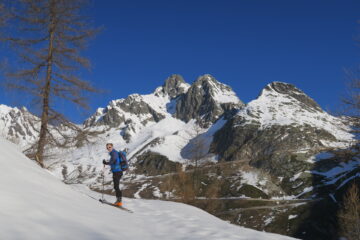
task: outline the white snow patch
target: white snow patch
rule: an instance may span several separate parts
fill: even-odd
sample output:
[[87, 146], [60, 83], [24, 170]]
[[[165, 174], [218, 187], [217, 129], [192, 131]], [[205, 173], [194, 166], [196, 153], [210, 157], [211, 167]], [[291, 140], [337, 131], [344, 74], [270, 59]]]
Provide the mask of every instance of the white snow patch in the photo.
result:
[[270, 224], [274, 219], [275, 217], [274, 216], [270, 216], [270, 217], [264, 220], [264, 225], [266, 226]]
[[258, 173], [254, 172], [250, 172], [242, 171], [241, 172], [242, 183], [245, 183], [253, 186], [256, 187], [260, 185], [263, 186], [266, 184], [266, 180], [265, 179], [261, 179]]
[[300, 172], [296, 174], [291, 178], [290, 179], [291, 183], [292, 182], [299, 178], [301, 176], [302, 172]]
[[154, 187], [156, 188], [153, 190], [153, 196], [157, 197], [158, 198], [162, 198], [163, 197], [162, 193], [161, 193], [159, 188], [158, 187]]
[[134, 196], [136, 199], [140, 199], [141, 197], [140, 198], [140, 193], [150, 185], [150, 183], [147, 183], [143, 184], [139, 190], [134, 194]]
[[333, 153], [327, 152], [323, 152], [313, 156], [306, 160], [306, 162], [313, 163], [315, 163], [322, 160], [331, 158], [335, 155]]
[[297, 198], [309, 192], [313, 191], [314, 187], [313, 189], [313, 186], [309, 186], [311, 187], [306, 187], [304, 188], [302, 193], [299, 194], [295, 197]]

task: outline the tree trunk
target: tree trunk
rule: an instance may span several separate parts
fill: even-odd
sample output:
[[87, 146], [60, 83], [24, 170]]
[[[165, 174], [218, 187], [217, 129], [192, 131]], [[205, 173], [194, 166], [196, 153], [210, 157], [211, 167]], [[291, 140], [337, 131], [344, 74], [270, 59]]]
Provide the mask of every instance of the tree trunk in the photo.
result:
[[46, 143], [46, 135], [48, 130], [49, 110], [49, 102], [52, 72], [53, 56], [53, 47], [55, 27], [55, 11], [54, 13], [55, 2], [51, 0], [50, 11], [50, 15], [51, 19], [49, 27], [49, 44], [48, 49], [47, 66], [45, 84], [43, 91], [43, 102], [41, 120], [41, 126], [36, 157], [37, 160], [41, 167], [44, 167], [44, 151]]

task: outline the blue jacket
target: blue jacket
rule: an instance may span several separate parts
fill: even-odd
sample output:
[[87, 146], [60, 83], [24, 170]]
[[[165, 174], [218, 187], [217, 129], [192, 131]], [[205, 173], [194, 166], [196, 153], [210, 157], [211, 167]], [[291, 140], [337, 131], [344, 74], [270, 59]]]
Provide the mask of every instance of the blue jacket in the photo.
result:
[[118, 172], [122, 171], [120, 165], [120, 161], [119, 154], [114, 148], [110, 153], [109, 151], [110, 159], [108, 163], [111, 167], [111, 170], [114, 174], [114, 172]]

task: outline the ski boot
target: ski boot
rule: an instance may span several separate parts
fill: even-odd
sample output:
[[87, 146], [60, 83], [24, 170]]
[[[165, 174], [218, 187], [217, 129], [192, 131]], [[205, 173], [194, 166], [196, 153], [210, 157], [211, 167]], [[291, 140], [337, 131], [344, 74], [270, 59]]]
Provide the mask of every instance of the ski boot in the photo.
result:
[[114, 204], [115, 206], [122, 207], [122, 203], [121, 199], [117, 199]]

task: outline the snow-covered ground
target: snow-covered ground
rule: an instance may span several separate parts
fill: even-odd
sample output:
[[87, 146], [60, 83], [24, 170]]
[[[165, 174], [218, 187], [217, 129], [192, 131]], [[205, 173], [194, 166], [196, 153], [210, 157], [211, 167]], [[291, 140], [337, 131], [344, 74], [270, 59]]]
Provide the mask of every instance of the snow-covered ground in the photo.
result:
[[[154, 200], [124, 199], [124, 205], [135, 212], [130, 213], [102, 204], [96, 201], [101, 195], [90, 191], [83, 186], [74, 186], [66, 185], [23, 155], [18, 147], [0, 137], [0, 168], [2, 172], [0, 176], [0, 227], [0, 239], [224, 239], [228, 240], [235, 239], [267, 239], [272, 240], [292, 239], [285, 236], [261, 232], [232, 225], [213, 216], [197, 208], [178, 203]], [[111, 196], [105, 196], [109, 200], [113, 200]]]

